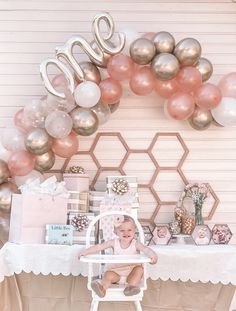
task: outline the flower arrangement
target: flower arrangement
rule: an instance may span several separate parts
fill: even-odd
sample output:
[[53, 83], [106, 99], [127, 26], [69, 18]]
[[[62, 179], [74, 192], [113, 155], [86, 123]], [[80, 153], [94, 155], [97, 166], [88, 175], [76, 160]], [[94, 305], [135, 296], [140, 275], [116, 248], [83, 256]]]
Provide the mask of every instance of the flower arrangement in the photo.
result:
[[205, 200], [208, 196], [210, 191], [209, 190], [209, 185], [206, 183], [193, 183], [195, 184], [190, 184], [186, 185], [185, 190], [185, 196], [191, 198], [194, 204], [195, 208], [195, 220], [197, 225], [202, 224], [203, 224], [202, 213], [202, 207]]

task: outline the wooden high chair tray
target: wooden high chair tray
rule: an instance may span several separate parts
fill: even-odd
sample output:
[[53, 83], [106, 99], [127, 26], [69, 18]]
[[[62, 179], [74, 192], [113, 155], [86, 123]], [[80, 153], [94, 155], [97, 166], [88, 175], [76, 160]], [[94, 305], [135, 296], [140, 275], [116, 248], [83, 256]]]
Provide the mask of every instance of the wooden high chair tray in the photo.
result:
[[141, 254], [125, 256], [126, 255], [107, 255], [95, 254], [91, 254], [93, 255], [82, 256], [80, 259], [81, 261], [91, 263], [146, 263], [150, 262], [150, 258], [146, 256]]

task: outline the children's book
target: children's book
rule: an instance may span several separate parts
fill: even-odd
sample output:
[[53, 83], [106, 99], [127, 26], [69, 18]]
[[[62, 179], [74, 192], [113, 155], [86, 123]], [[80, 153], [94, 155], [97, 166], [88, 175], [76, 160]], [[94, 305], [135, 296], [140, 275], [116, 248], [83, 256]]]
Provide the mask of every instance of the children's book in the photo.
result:
[[51, 224], [47, 224], [46, 227], [46, 237], [45, 239], [47, 244], [58, 244], [71, 245], [73, 241], [73, 226], [71, 225]]

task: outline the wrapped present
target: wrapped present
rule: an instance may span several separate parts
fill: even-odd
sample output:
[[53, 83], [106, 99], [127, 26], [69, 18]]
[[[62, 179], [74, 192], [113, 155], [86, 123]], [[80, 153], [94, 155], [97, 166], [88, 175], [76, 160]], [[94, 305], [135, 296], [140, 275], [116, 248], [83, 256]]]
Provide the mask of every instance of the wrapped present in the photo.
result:
[[31, 183], [21, 186], [22, 194], [15, 194], [12, 196], [11, 215], [10, 220], [9, 241], [15, 243], [44, 243], [45, 241], [46, 224], [51, 223], [66, 224], [67, 214], [67, 209], [68, 193], [63, 183], [58, 183], [55, 177], [53, 176], [41, 184], [35, 180]]
[[68, 210], [77, 210], [81, 212], [88, 212], [89, 208], [89, 193], [87, 192], [81, 192], [73, 191], [69, 191], [70, 197], [69, 195], [68, 202]]
[[[73, 244], [81, 244], [85, 245], [86, 241], [86, 234], [87, 230], [86, 230], [89, 224], [94, 218], [94, 213], [81, 213], [78, 211], [69, 211], [67, 215], [67, 224], [73, 226]], [[91, 244], [95, 244], [97, 241], [98, 228], [96, 224], [91, 233], [90, 240]]]
[[71, 173], [64, 173], [63, 175], [63, 179], [65, 183], [66, 188], [70, 191], [84, 192], [88, 192], [89, 190], [89, 177], [87, 174]]
[[107, 191], [110, 197], [112, 197], [115, 205], [123, 204], [131, 204], [133, 209], [134, 208], [139, 208], [139, 202], [138, 189], [137, 178], [132, 176], [108, 176], [106, 180], [107, 184]]
[[99, 214], [100, 210], [100, 205], [105, 202], [104, 201], [107, 194], [106, 192], [94, 191], [90, 191], [89, 194], [89, 211], [95, 213], [95, 214]]

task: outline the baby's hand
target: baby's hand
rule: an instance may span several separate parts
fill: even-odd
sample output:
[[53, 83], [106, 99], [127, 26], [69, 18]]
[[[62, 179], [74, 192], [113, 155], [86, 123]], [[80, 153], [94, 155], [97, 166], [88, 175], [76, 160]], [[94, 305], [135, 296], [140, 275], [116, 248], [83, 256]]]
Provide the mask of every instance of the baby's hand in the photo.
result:
[[86, 255], [86, 250], [82, 250], [78, 255], [78, 256], [79, 261], [81, 257]]
[[149, 258], [151, 259], [150, 264], [156, 264], [158, 259], [158, 256], [155, 254], [154, 254]]

